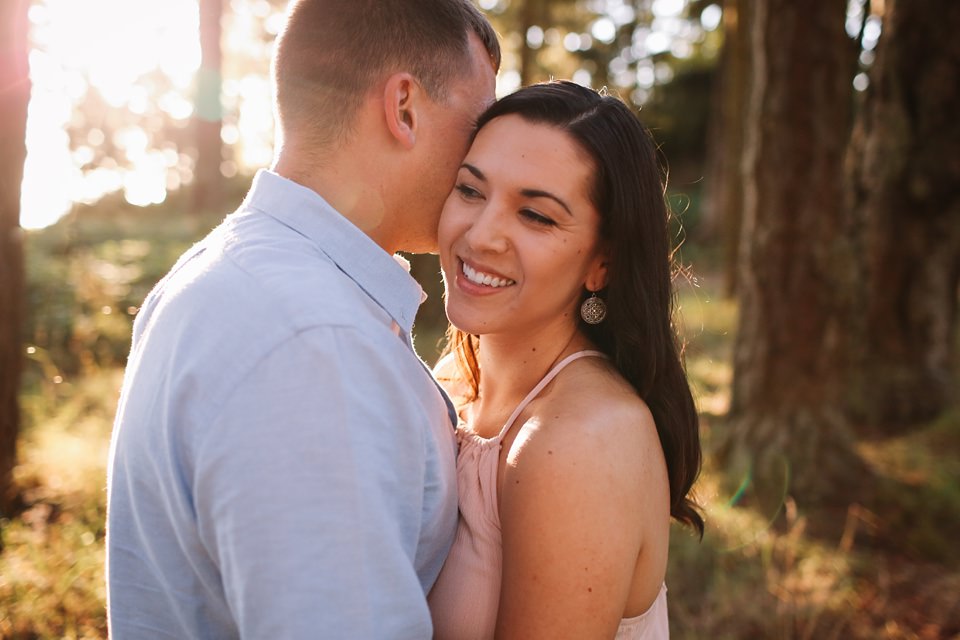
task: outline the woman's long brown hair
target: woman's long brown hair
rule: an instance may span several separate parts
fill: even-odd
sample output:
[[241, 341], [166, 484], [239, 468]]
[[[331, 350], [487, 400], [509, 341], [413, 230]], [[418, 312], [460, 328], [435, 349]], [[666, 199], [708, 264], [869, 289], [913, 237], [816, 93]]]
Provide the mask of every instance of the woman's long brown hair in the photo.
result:
[[[580, 329], [607, 355], [648, 406], [654, 418], [669, 473], [671, 515], [703, 535], [704, 522], [689, 494], [702, 465], [698, 415], [682, 362], [682, 350], [673, 323], [674, 299], [672, 279], [675, 268], [669, 233], [670, 212], [665, 199], [665, 178], [652, 136], [623, 101], [565, 81], [528, 86], [500, 100], [481, 116], [476, 130], [498, 117], [515, 113], [529, 122], [557, 127], [572, 137], [593, 159], [595, 171], [591, 199], [601, 217], [600, 237], [609, 251], [608, 287], [600, 293], [608, 309], [606, 320], [594, 326], [581, 322]], [[446, 351], [454, 353], [461, 375], [476, 396], [481, 373], [477, 361], [479, 339], [450, 326]]]

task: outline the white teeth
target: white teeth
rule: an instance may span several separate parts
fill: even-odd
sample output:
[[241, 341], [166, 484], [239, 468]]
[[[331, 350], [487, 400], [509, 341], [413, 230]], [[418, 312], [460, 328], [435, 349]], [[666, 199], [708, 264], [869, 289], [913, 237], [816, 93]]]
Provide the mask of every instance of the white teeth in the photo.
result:
[[476, 270], [465, 263], [462, 263], [463, 267], [463, 272], [467, 279], [475, 283], [496, 288], [503, 287], [515, 284], [513, 280], [495, 277]]

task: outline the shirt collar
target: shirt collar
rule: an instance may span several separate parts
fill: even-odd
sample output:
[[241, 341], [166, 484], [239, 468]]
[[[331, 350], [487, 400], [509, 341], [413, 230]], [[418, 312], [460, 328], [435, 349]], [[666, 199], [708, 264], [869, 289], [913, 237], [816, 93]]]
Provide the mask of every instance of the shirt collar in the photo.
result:
[[257, 172], [250, 190], [244, 201], [243, 208], [256, 210], [272, 217], [310, 240], [392, 317], [406, 335], [411, 332], [415, 316], [423, 297], [423, 290], [409, 273], [409, 267], [386, 252], [362, 231], [339, 213], [316, 192], [270, 171], [261, 169]]

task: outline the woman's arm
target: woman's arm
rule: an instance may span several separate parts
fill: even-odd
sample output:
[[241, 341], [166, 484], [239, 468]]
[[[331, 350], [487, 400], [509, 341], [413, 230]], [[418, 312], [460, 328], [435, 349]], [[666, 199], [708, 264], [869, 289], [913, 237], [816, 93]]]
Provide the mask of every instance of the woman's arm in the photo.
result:
[[645, 406], [639, 401], [597, 410], [601, 402], [591, 402], [588, 410], [550, 411], [547, 420], [527, 422], [511, 447], [504, 475], [500, 507], [503, 541], [503, 575], [496, 638], [613, 638], [626, 607], [639, 557], [647, 539], [669, 525], [669, 496], [665, 466], [653, 422]]

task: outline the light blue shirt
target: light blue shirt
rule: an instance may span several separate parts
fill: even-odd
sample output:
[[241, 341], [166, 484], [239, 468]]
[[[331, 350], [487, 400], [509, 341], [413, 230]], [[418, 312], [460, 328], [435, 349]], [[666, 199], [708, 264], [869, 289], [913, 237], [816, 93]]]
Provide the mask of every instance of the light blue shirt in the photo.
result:
[[108, 608], [111, 638], [430, 638], [432, 631], [425, 595], [437, 577], [456, 528], [455, 443], [449, 405], [412, 348], [409, 335], [423, 292], [405, 269], [314, 192], [269, 172], [261, 171], [241, 208], [184, 255], [148, 296], [137, 317], [113, 435], [108, 480]]

